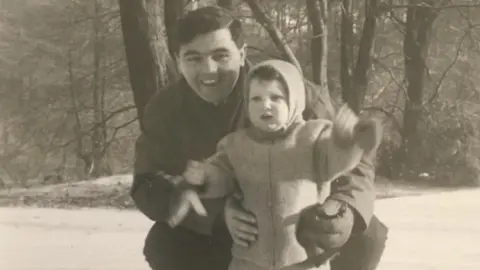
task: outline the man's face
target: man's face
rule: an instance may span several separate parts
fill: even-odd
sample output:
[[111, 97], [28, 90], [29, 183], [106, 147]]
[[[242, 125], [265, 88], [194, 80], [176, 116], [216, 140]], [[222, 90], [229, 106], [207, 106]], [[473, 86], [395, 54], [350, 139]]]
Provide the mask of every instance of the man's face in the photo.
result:
[[233, 89], [238, 78], [241, 68], [245, 62], [245, 51], [243, 47], [239, 49], [233, 40], [229, 30], [225, 28], [214, 31], [206, 34], [200, 35], [187, 44], [181, 45], [177, 59], [180, 71], [192, 89], [203, 99], [208, 102], [216, 104], [226, 99]]

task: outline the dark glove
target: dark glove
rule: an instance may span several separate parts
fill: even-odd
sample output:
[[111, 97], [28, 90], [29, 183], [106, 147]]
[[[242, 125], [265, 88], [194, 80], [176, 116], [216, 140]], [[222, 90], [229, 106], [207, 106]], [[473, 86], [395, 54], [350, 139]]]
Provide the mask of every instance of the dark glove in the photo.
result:
[[328, 200], [323, 204], [316, 204], [305, 209], [301, 212], [296, 232], [297, 240], [306, 250], [309, 256], [314, 256], [322, 253], [326, 251], [336, 250], [342, 247], [349, 239], [354, 225], [354, 214], [352, 210], [349, 206], [342, 202], [334, 200]]

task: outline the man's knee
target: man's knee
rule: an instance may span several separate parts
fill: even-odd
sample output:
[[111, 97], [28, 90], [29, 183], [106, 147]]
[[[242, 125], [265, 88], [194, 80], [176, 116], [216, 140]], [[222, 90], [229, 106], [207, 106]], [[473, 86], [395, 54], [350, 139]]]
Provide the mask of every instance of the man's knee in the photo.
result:
[[365, 235], [369, 238], [373, 240], [373, 242], [384, 245], [388, 238], [388, 227], [375, 216], [373, 216], [371, 221], [365, 233]]
[[172, 233], [170, 229], [167, 225], [162, 223], [158, 222], [154, 224], [148, 233], [144, 243], [143, 252], [146, 261], [149, 265], [152, 270], [175, 269], [171, 267], [171, 263], [175, 261], [174, 254], [169, 254], [168, 250], [170, 250], [169, 246], [171, 245], [171, 237]]
[[383, 254], [388, 236], [388, 228], [378, 218], [374, 216], [371, 221], [367, 229], [363, 234], [353, 235], [341, 250], [337, 257], [331, 262], [331, 270], [375, 270]]

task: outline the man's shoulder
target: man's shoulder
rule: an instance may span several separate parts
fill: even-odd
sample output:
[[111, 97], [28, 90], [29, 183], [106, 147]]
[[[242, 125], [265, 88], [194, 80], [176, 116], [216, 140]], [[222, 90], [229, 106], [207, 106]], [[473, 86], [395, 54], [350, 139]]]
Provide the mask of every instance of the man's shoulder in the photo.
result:
[[181, 88], [178, 83], [173, 83], [154, 93], [147, 104], [145, 110], [145, 114], [150, 113], [167, 112], [181, 106], [182, 94]]
[[178, 83], [174, 83], [165, 87], [159, 91], [155, 92], [149, 100], [144, 109], [143, 123], [147, 131], [159, 126], [164, 126], [171, 122], [177, 112], [181, 111], [183, 97], [181, 89]]
[[321, 118], [328, 119], [332, 119], [335, 113], [335, 109], [336, 105], [334, 101], [330, 96], [328, 89], [306, 79], [304, 81], [305, 85], [306, 95], [306, 107], [303, 115], [305, 119], [317, 119]]

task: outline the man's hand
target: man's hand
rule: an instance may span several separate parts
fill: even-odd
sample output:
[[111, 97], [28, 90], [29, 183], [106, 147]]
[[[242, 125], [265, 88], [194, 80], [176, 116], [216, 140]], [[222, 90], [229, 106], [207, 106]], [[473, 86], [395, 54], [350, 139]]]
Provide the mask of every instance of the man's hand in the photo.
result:
[[238, 199], [233, 197], [229, 197], [225, 205], [225, 221], [228, 229], [233, 240], [236, 244], [241, 245], [247, 247], [253, 242], [257, 239], [258, 231], [256, 224], [256, 218], [242, 207]]
[[297, 238], [300, 244], [306, 249], [309, 254], [319, 254], [325, 251], [335, 250], [341, 248], [348, 240], [350, 238], [354, 223], [354, 213], [345, 203], [334, 200], [328, 200], [323, 204], [317, 204], [307, 208], [301, 212], [297, 230]]

